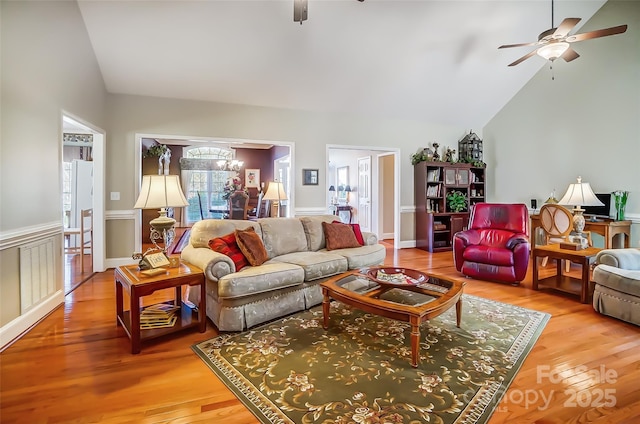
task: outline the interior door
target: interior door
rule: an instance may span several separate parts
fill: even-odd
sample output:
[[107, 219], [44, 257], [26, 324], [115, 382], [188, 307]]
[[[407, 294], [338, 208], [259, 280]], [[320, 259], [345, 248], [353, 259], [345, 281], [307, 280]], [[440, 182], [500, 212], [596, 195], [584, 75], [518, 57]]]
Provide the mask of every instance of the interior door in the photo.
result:
[[358, 212], [357, 210], [358, 222], [362, 231], [371, 232], [371, 156], [358, 158], [358, 185], [357, 189], [358, 199]]

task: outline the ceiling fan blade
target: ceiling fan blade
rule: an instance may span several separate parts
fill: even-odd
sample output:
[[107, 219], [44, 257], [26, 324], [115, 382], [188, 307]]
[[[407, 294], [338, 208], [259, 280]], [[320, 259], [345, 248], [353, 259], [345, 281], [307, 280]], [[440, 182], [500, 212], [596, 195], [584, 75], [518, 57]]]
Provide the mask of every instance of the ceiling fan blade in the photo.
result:
[[597, 30], [580, 34], [578, 34], [567, 37], [566, 42], [574, 42], [586, 40], [596, 38], [618, 34], [626, 32], [627, 28], [627, 25], [621, 25], [619, 26]]
[[575, 50], [570, 47], [560, 56], [567, 62], [569, 62], [581, 56], [575, 51]]
[[507, 48], [519, 47], [526, 46], [531, 46], [539, 44], [536, 42], [531, 42], [529, 43], [512, 44], [506, 45], [502, 45], [498, 47], [498, 49]]
[[520, 58], [508, 65], [509, 67], [514, 66], [535, 55], [537, 50], [534, 50]]
[[566, 36], [577, 24], [582, 18], [565, 18], [553, 33], [553, 38], [561, 38]]

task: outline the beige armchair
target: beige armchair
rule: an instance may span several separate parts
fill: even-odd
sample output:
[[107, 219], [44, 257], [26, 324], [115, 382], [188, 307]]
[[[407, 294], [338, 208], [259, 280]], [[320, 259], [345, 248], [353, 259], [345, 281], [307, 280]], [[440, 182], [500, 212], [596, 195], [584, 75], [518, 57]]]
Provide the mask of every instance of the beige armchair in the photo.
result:
[[603, 314], [640, 326], [640, 249], [630, 248], [623, 249], [607, 249], [600, 251], [596, 257], [596, 266], [593, 273], [593, 280], [595, 284], [593, 299], [593, 306], [595, 310]]

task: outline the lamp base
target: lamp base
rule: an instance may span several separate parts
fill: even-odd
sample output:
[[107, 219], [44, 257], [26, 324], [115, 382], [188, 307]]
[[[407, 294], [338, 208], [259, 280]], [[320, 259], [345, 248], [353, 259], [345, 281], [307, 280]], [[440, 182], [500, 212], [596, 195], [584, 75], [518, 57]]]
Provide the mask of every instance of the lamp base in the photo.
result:
[[[167, 216], [167, 212], [165, 208], [160, 209], [160, 216], [154, 219], [149, 222], [151, 228], [150, 237], [151, 241], [158, 250], [166, 254], [169, 247], [172, 244], [175, 237], [175, 231], [174, 227], [176, 220]], [[159, 244], [160, 240], [164, 242], [164, 246]]]
[[573, 219], [574, 231], [580, 235], [581, 235], [585, 227], [585, 219], [583, 215], [584, 209], [578, 208], [580, 207], [575, 207], [573, 210]]

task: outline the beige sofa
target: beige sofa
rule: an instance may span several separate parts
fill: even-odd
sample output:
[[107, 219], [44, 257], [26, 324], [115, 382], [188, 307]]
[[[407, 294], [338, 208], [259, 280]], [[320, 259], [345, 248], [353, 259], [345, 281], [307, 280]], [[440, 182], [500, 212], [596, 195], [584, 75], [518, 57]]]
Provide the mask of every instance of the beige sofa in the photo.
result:
[[[256, 221], [207, 219], [195, 223], [191, 229], [189, 244], [181, 253], [182, 259], [204, 269], [206, 281], [206, 314], [221, 331], [241, 331], [261, 323], [314, 306], [323, 300], [319, 283], [337, 274], [362, 267], [383, 264], [387, 252], [372, 233], [363, 233], [365, 246], [327, 251], [322, 223], [336, 220], [334, 214], [294, 218], [263, 218]], [[247, 266], [236, 272], [234, 263], [229, 257], [211, 250], [208, 246], [209, 240], [231, 233], [236, 229], [245, 229], [251, 225], [260, 236], [268, 254], [268, 260], [260, 266]], [[199, 302], [199, 291], [191, 290], [188, 298], [195, 303]]]
[[596, 311], [640, 326], [640, 249], [627, 248], [625, 249], [612, 249], [602, 250], [596, 257], [596, 266], [593, 273], [594, 286], [593, 306]]

